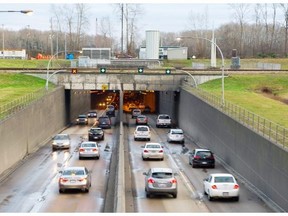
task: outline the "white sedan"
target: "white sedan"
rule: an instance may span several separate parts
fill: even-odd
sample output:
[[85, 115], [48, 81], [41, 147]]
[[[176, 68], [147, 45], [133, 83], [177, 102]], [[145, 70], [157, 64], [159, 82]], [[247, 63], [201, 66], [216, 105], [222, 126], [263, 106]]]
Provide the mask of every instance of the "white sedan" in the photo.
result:
[[157, 159], [164, 160], [164, 151], [162, 145], [159, 143], [154, 143], [150, 142], [152, 143], [146, 143], [142, 151], [142, 158], [143, 160], [150, 159]]
[[151, 135], [150, 128], [148, 126], [144, 125], [143, 126], [141, 125], [142, 126], [137, 126], [134, 132], [134, 139], [135, 141], [138, 140], [142, 139], [150, 141]]
[[97, 142], [89, 141], [86, 141], [82, 142], [79, 148], [79, 158], [80, 160], [84, 157], [94, 158], [99, 159], [100, 157], [100, 146]]
[[207, 194], [209, 201], [213, 200], [215, 198], [233, 198], [237, 201], [239, 201], [239, 185], [236, 180], [234, 176], [232, 174], [224, 173], [213, 173], [215, 174], [211, 174], [208, 176], [209, 177], [204, 179], [204, 193]]

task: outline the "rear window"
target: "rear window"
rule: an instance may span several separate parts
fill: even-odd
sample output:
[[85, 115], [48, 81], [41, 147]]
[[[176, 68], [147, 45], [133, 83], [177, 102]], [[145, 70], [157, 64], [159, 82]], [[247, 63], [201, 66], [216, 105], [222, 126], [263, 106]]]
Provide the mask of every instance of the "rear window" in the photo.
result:
[[232, 177], [228, 176], [222, 176], [220, 177], [215, 177], [214, 180], [215, 183], [233, 183], [234, 181], [234, 179]]
[[155, 178], [164, 179], [168, 178], [172, 178], [172, 173], [170, 172], [154, 172], [153, 174], [152, 172], [152, 177]]
[[80, 146], [83, 147], [96, 147], [96, 144], [94, 143], [84, 143]]
[[65, 170], [63, 173], [63, 175], [84, 175], [84, 170]]
[[183, 134], [183, 131], [172, 131], [171, 134]]
[[102, 123], [102, 122], [107, 123], [111, 122], [110, 121], [109, 118], [99, 118], [99, 122]]
[[148, 131], [148, 128], [146, 127], [138, 127], [137, 131]]
[[212, 155], [211, 152], [207, 151], [198, 151], [196, 154], [196, 155], [202, 157], [200, 158], [205, 157], [210, 157]]
[[102, 133], [102, 130], [100, 129], [90, 129], [90, 132], [98, 134]]
[[171, 118], [167, 115], [163, 115], [159, 116], [159, 119], [169, 119]]
[[150, 144], [145, 146], [147, 147], [145, 148], [161, 148], [161, 146], [159, 145], [154, 145], [156, 144], [152, 145]]

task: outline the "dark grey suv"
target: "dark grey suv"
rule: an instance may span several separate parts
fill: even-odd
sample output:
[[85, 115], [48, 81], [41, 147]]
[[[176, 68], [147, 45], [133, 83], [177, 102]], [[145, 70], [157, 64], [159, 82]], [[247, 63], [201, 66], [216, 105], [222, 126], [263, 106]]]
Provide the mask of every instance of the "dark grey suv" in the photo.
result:
[[110, 129], [111, 127], [111, 121], [109, 117], [107, 116], [102, 116], [98, 118], [98, 127], [105, 129]]
[[200, 167], [207, 167], [214, 168], [215, 166], [215, 161], [214, 154], [208, 149], [194, 149], [193, 151], [189, 153], [189, 164], [192, 165], [193, 168]]

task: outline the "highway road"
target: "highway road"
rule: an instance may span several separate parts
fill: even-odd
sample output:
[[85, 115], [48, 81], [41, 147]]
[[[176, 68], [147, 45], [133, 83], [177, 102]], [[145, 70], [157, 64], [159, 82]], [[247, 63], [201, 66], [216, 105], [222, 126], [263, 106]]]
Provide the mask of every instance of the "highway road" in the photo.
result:
[[[101, 146], [101, 156], [99, 160], [90, 159], [78, 160], [78, 147], [82, 140], [87, 140], [87, 134], [92, 122], [87, 126], [79, 125], [73, 125], [62, 132], [69, 133], [72, 139], [72, 145], [70, 150], [61, 150], [53, 151], [50, 142], [34, 153], [28, 156], [22, 163], [17, 166], [13, 172], [1, 181], [0, 186], [0, 212], [19, 212], [23, 213], [44, 212], [51, 213], [104, 212], [104, 205], [106, 197], [106, 187], [110, 173], [109, 168], [112, 152], [117, 144], [115, 124], [115, 118], [112, 118], [113, 125], [112, 129], [105, 129], [105, 140], [99, 142]], [[216, 172], [228, 172], [217, 160], [215, 169], [203, 169], [199, 168], [195, 169], [188, 164], [188, 152], [197, 146], [190, 140], [186, 138], [185, 146], [178, 144], [171, 144], [166, 142], [166, 137], [167, 129], [163, 128], [156, 128], [155, 124], [156, 115], [148, 114], [149, 122], [152, 132], [152, 136], [151, 141], [157, 141], [163, 144], [165, 152], [165, 159], [162, 161], [143, 161], [141, 157], [141, 146], [145, 144], [145, 141], [134, 141], [133, 133], [135, 128], [135, 119], [132, 119], [130, 114], [124, 114], [124, 145], [127, 150], [126, 167], [130, 167], [125, 173], [126, 179], [130, 179], [132, 187], [131, 197], [126, 197], [126, 202], [132, 200], [127, 211], [132, 212], [174, 212], [178, 213], [201, 212], [274, 212], [259, 197], [248, 189], [243, 182], [240, 181], [240, 198], [239, 202], [224, 200], [216, 200], [211, 203], [203, 193], [203, 188], [202, 181], [209, 173]], [[170, 167], [178, 173], [178, 197], [175, 199], [168, 196], [157, 196], [150, 198], [146, 198], [144, 188], [144, 177], [143, 172], [151, 168], [149, 167]], [[85, 166], [92, 171], [92, 186], [88, 194], [76, 191], [72, 191], [60, 194], [58, 190], [58, 184], [59, 170], [65, 166]], [[110, 148], [106, 151], [107, 143]]]

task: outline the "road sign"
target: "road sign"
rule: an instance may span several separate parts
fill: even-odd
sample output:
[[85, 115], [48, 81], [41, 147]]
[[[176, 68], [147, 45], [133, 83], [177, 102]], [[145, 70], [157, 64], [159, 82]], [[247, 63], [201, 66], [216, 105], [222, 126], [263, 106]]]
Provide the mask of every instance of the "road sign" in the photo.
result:
[[108, 89], [108, 85], [107, 84], [103, 84], [102, 87], [103, 92], [104, 91]]
[[77, 74], [78, 70], [77, 72], [77, 68], [72, 68], [71, 73], [73, 74]]
[[101, 67], [100, 69], [100, 73], [106, 73], [106, 68]]
[[142, 67], [138, 67], [138, 73], [142, 74], [144, 72], [144, 68]]
[[171, 69], [166, 69], [165, 72], [167, 74], [171, 74]]

